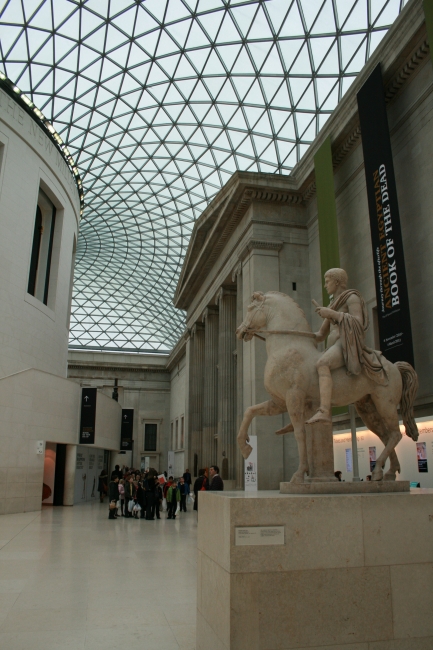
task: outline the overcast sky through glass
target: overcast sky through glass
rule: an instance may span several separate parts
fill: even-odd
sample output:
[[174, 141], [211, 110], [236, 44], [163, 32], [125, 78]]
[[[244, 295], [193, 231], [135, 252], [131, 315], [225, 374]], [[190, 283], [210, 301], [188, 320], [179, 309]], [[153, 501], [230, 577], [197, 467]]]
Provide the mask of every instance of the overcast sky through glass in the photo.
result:
[[70, 345], [75, 347], [168, 353], [184, 329], [184, 314], [173, 307], [172, 298], [193, 225], [213, 197], [237, 169], [289, 175], [405, 4], [404, 0], [276, 0], [245, 2], [214, 0], [150, 0], [139, 2], [121, 0], [8, 0], [0, 13], [0, 68], [42, 111], [65, 141], [78, 166], [84, 186], [85, 204], [77, 250], [71, 322]]

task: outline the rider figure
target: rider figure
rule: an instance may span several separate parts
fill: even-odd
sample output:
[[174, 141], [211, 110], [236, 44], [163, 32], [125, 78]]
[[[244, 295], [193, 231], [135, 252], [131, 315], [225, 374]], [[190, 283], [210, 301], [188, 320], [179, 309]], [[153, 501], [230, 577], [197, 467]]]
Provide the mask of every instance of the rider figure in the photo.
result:
[[[347, 291], [348, 278], [346, 272], [339, 268], [329, 269], [325, 274], [325, 289], [332, 298], [329, 308], [317, 306], [315, 311], [325, 320], [316, 336], [318, 342], [324, 341], [328, 336], [327, 348], [320, 358], [316, 365], [319, 377], [320, 399], [320, 406], [317, 412], [308, 420], [307, 424], [314, 424], [319, 422], [332, 423], [331, 404], [333, 383], [331, 371], [345, 366], [351, 374], [359, 374], [362, 369], [358, 354], [358, 365], [355, 359], [355, 369], [348, 367], [353, 359], [348, 359], [348, 346], [352, 348], [349, 352], [349, 357], [353, 353], [354, 341], [345, 336], [344, 345], [341, 339], [342, 330], [341, 326], [345, 317], [349, 323], [349, 327], [356, 330], [357, 342], [364, 349], [364, 332], [368, 325], [365, 303], [359, 293], [353, 290]], [[372, 365], [377, 366], [377, 358]], [[375, 374], [379, 368], [374, 367]], [[349, 319], [343, 315], [348, 313]], [[381, 363], [380, 367], [383, 372]]]

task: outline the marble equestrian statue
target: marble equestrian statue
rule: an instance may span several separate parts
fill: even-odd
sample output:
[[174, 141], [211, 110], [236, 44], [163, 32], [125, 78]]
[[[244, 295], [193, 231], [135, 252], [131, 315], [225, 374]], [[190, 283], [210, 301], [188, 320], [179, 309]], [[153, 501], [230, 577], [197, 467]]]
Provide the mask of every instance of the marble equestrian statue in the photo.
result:
[[[328, 308], [316, 306], [316, 311], [324, 320], [319, 332], [313, 333], [302, 310], [292, 298], [280, 292], [254, 293], [245, 318], [236, 331], [237, 338], [248, 341], [257, 336], [266, 340], [267, 358], [264, 375], [264, 385], [272, 399], [246, 409], [238, 435], [238, 444], [245, 460], [251, 454], [251, 447], [248, 443], [248, 428], [254, 417], [261, 415], [277, 415], [288, 411], [292, 424], [276, 433], [294, 431], [299, 453], [299, 466], [290, 482], [303, 483], [308, 467], [306, 436], [306, 425], [331, 422], [331, 408], [354, 403], [357, 411], [367, 428], [376, 434], [384, 444], [384, 449], [377, 460], [371, 480], [394, 480], [400, 467], [395, 448], [402, 437], [399, 426], [399, 407], [407, 435], [416, 441], [418, 437], [418, 430], [413, 415], [413, 406], [418, 388], [418, 378], [412, 366], [405, 362], [390, 363], [380, 352], [365, 347], [364, 333], [368, 326], [367, 312], [364, 301], [358, 291], [346, 289], [347, 276], [343, 269], [332, 269], [325, 274], [325, 287], [333, 299]], [[328, 336], [328, 347], [322, 354], [317, 348], [318, 342], [322, 341]], [[389, 457], [390, 467], [384, 477], [383, 469]]]

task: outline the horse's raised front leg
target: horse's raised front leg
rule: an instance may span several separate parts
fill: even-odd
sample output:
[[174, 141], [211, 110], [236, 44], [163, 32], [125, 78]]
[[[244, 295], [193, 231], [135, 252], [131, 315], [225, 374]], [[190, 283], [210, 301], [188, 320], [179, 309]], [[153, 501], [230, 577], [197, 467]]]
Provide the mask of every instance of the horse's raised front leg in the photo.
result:
[[299, 463], [297, 471], [293, 475], [290, 482], [297, 483], [304, 483], [305, 475], [309, 471], [307, 451], [306, 441], [305, 420], [304, 414], [305, 408], [305, 394], [300, 391], [288, 393], [286, 400], [287, 407], [294, 430], [294, 434], [298, 445]]
[[286, 412], [286, 407], [284, 403], [278, 404], [272, 400], [267, 401], [247, 408], [244, 414], [244, 417], [240, 426], [237, 438], [238, 445], [244, 458], [247, 459], [251, 453], [252, 448], [248, 443], [249, 439], [248, 432], [249, 427], [255, 416], [271, 416], [280, 414]]

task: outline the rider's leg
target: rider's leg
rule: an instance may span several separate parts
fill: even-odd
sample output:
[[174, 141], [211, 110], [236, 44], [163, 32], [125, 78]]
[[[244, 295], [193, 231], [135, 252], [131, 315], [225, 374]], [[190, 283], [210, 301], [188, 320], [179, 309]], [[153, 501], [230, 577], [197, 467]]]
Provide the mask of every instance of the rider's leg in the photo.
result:
[[320, 403], [319, 409], [314, 416], [307, 421], [307, 424], [314, 424], [319, 422], [332, 423], [332, 417], [331, 409], [333, 380], [332, 382], [331, 370], [344, 366], [344, 358], [340, 340], [337, 340], [336, 343], [327, 350], [325, 352], [319, 360], [316, 366], [319, 377]]

